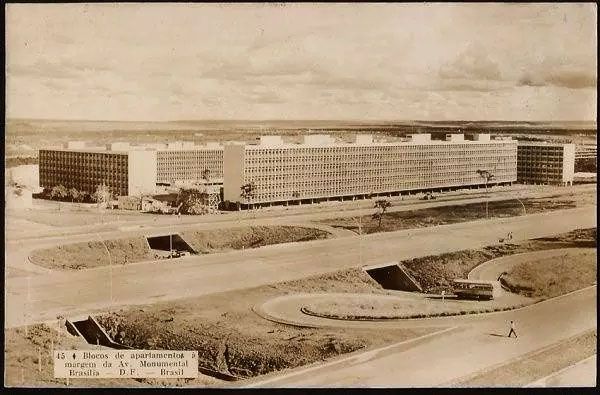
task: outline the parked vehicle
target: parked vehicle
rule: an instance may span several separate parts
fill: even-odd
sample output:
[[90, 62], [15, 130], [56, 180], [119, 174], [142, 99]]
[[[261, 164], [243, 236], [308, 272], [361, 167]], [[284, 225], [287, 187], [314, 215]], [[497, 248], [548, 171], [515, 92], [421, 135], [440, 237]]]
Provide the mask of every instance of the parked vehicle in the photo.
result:
[[455, 295], [459, 298], [470, 299], [478, 299], [476, 300], [485, 299], [489, 300], [493, 299], [493, 286], [488, 282], [484, 282], [471, 280], [461, 279], [455, 279], [453, 282], [453, 286]]
[[430, 192], [428, 192], [419, 200], [433, 200], [438, 198]]

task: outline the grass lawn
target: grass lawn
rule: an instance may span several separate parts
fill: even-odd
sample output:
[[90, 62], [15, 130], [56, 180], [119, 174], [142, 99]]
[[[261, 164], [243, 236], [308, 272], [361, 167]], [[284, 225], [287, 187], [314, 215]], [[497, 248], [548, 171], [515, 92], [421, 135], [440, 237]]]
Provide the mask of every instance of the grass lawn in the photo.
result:
[[[465, 222], [486, 218], [485, 203], [470, 203], [472, 204], [454, 205], [407, 211], [388, 212], [384, 214], [380, 227], [378, 227], [378, 220], [370, 216], [364, 216], [360, 219], [363, 234], [394, 231]], [[588, 204], [589, 194], [585, 194], [581, 196], [571, 196], [573, 200], [555, 197], [521, 199], [526, 209], [527, 214], [574, 208], [581, 204]], [[488, 203], [489, 218], [503, 218], [523, 215], [523, 208], [517, 200], [492, 201]], [[359, 233], [357, 219], [350, 217], [340, 217], [317, 222], [332, 226], [347, 229]]]
[[308, 314], [327, 318], [357, 320], [392, 319], [424, 318], [431, 317], [483, 313], [506, 310], [521, 307], [535, 300], [516, 295], [508, 295], [495, 300], [483, 301], [459, 300], [452, 298], [447, 298], [443, 301], [439, 299], [430, 299], [421, 297], [413, 298], [376, 295], [347, 295], [343, 297], [339, 295], [324, 295], [308, 302], [302, 307], [302, 311]]
[[517, 265], [501, 278], [502, 283], [513, 292], [527, 296], [549, 298], [564, 294], [594, 284], [597, 276], [596, 250], [576, 253], [567, 250], [561, 255], [549, 259], [529, 261]]
[[[33, 263], [47, 268], [65, 270], [76, 270], [111, 265], [121, 265], [155, 259], [143, 236], [129, 238], [99, 241], [93, 241], [68, 244], [33, 251], [30, 258]], [[181, 236], [195, 251], [206, 254], [248, 248], [255, 248], [266, 245], [322, 239], [329, 237], [329, 233], [317, 229], [289, 226], [256, 226], [251, 227], [181, 232]]]

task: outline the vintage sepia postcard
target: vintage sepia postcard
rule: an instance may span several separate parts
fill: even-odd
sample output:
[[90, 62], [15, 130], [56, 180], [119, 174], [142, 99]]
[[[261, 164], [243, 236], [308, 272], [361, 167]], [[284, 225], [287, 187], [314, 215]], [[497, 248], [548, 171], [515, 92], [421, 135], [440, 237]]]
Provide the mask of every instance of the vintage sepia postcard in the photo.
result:
[[597, 300], [597, 7], [596, 3], [50, 3], [6, 3], [4, 387], [87, 389], [92, 388], [349, 388], [596, 387]]

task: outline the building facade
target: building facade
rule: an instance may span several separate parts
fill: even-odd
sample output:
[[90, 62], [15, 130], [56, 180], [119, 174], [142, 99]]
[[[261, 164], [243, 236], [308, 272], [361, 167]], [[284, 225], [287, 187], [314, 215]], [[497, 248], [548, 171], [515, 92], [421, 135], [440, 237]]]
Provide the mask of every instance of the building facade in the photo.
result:
[[[494, 175], [491, 184], [511, 183], [517, 180], [517, 142], [512, 140], [491, 140], [488, 134], [475, 134], [471, 140], [465, 140], [462, 134], [446, 135], [446, 141], [435, 141], [427, 134], [413, 135], [410, 141], [396, 142], [374, 142], [370, 135], [359, 135], [354, 143], [337, 143], [329, 135], [307, 135], [303, 144], [285, 144], [279, 136], [265, 136], [258, 145], [228, 144], [224, 150], [224, 200], [244, 204], [255, 204], [335, 198], [371, 196], [375, 194], [389, 194], [412, 191], [482, 185], [486, 182], [477, 170], [486, 170]], [[241, 193], [243, 186], [249, 186], [250, 193]]]
[[97, 148], [90, 148], [70, 149], [57, 150], [39, 150], [39, 186], [45, 188], [50, 188], [61, 185], [91, 194], [95, 192], [98, 185], [106, 184], [115, 196], [135, 195], [154, 192], [156, 181], [156, 152], [139, 150], [121, 151], [108, 151]]
[[177, 183], [184, 183], [200, 181], [206, 178], [214, 182], [222, 182], [223, 176], [223, 146], [216, 144], [208, 144], [203, 146], [186, 145], [171, 147], [164, 149], [157, 150], [157, 183], [164, 184], [173, 185]]
[[572, 185], [574, 176], [575, 160], [575, 148], [574, 144], [563, 144], [543, 142], [519, 142], [518, 147], [518, 162], [517, 173], [518, 181], [522, 183], [533, 184]]

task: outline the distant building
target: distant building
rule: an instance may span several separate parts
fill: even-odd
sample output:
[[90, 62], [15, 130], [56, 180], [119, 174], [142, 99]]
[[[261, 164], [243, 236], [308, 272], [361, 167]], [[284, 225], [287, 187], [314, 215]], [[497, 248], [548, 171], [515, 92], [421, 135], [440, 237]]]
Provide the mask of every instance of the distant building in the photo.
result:
[[576, 145], [575, 150], [575, 159], [595, 159], [597, 156], [597, 146], [592, 144], [585, 144], [581, 145]]
[[177, 183], [189, 184], [201, 180], [206, 176], [211, 180], [222, 183], [223, 173], [223, 146], [218, 144], [211, 143], [204, 145], [198, 145], [179, 143], [170, 143], [167, 148], [157, 150], [157, 183], [171, 185]]
[[213, 184], [222, 184], [223, 170], [223, 146], [215, 143], [209, 143], [205, 145], [195, 145], [191, 142], [173, 142], [163, 146], [133, 146], [126, 142], [118, 142], [107, 144], [101, 147], [88, 147], [82, 142], [68, 142], [63, 149], [48, 149], [39, 151], [39, 186], [49, 188], [59, 185], [91, 193], [95, 192], [98, 185], [106, 184], [116, 196], [151, 194], [156, 191], [156, 184], [169, 185], [192, 185], [198, 182]]
[[567, 144], [544, 142], [519, 142], [518, 147], [518, 161], [517, 174], [518, 182], [529, 184], [572, 185], [574, 177], [575, 157], [575, 148], [574, 144]]
[[[307, 135], [302, 144], [287, 144], [278, 136], [264, 136], [256, 145], [238, 144], [227, 144], [224, 150], [224, 200], [244, 204], [259, 204], [280, 202], [325, 200], [331, 198], [357, 198], [379, 194], [398, 194], [403, 192], [482, 185], [486, 182], [476, 170], [487, 170], [495, 176], [490, 184], [508, 184], [517, 180], [517, 142], [513, 140], [491, 140], [487, 134], [474, 135], [471, 140], [465, 140], [463, 135], [449, 134], [445, 141], [434, 141], [429, 134], [416, 134], [408, 142], [374, 142], [369, 135], [359, 135], [354, 143], [340, 143], [325, 135]], [[242, 187], [250, 185], [251, 192], [241, 197]]]

